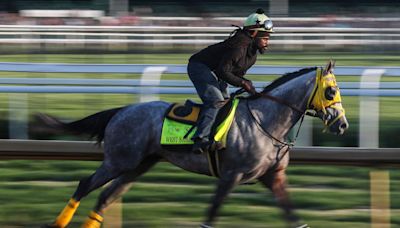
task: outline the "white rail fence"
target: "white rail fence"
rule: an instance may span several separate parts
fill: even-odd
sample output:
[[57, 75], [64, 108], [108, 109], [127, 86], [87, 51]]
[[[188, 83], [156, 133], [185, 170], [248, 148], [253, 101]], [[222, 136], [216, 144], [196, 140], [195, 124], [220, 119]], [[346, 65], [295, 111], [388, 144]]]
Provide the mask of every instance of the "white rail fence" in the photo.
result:
[[[62, 73], [123, 73], [142, 74], [141, 79], [80, 79], [58, 78], [0, 78], [0, 92], [5, 93], [111, 93], [150, 94], [194, 94], [195, 91], [191, 83], [185, 75], [181, 80], [160, 80], [161, 74], [187, 74], [186, 65], [168, 64], [77, 64], [39, 63], [0, 63], [0, 72]], [[335, 75], [340, 76], [362, 76], [367, 79], [371, 78], [370, 73], [374, 73], [373, 80], [361, 80], [361, 83], [357, 82], [338, 82], [343, 96], [400, 96], [400, 82], [380, 82], [380, 76], [386, 76], [391, 77], [400, 76], [400, 67], [355, 67], [335, 67]], [[289, 72], [293, 72], [303, 68], [303, 66], [272, 66], [265, 65], [261, 66], [253, 66], [248, 72], [249, 75], [281, 75]], [[255, 80], [255, 86], [260, 88], [270, 83], [269, 82]], [[155, 73], [159, 77], [154, 77]]]
[[[196, 94], [190, 80], [160, 80], [162, 74], [186, 74], [186, 65], [156, 65], [150, 64], [146, 65], [130, 64], [68, 64], [32, 63], [0, 63], [0, 72], [23, 72], [66, 73], [130, 73], [142, 75], [140, 79], [96, 79], [18, 78], [0, 78], [0, 93], [19, 94], [9, 96], [9, 113], [10, 119], [15, 120], [10, 122], [10, 138], [27, 138], [26, 125], [15, 125], [15, 122], [26, 123], [27, 117], [26, 93], [96, 93], [103, 94], [107, 93], [140, 94], [140, 101], [159, 100], [159, 94]], [[400, 67], [337, 67], [334, 72], [338, 76], [361, 76], [360, 83], [354, 82], [338, 82], [343, 96], [360, 96], [360, 146], [375, 148], [379, 147], [379, 101], [378, 96], [400, 96], [400, 82], [380, 82], [382, 76], [393, 77], [400, 75]], [[279, 75], [301, 69], [301, 66], [253, 66], [248, 73], [252, 75]], [[304, 128], [306, 132], [299, 140], [302, 145], [311, 145], [311, 131], [310, 127], [311, 121], [306, 121]], [[268, 82], [255, 80], [255, 84], [258, 88], [265, 86]]]
[[[227, 38], [234, 27], [228, 26], [170, 26], [158, 25], [136, 26], [69, 26], [65, 25], [57, 26], [35, 25], [0, 25], [0, 44], [69, 44], [76, 44], [121, 45], [138, 44], [161, 45], [184, 45], [207, 45], [215, 43]], [[276, 32], [271, 40], [271, 45], [278, 47], [282, 46], [287, 49], [300, 48], [305, 45], [324, 47], [334, 47], [338, 46], [342, 47], [347, 45], [358, 46], [366, 46], [370, 45], [379, 46], [391, 46], [398, 47], [400, 43], [400, 29], [397, 27], [392, 28], [372, 27], [342, 27], [304, 26], [302, 27], [276, 27]]]

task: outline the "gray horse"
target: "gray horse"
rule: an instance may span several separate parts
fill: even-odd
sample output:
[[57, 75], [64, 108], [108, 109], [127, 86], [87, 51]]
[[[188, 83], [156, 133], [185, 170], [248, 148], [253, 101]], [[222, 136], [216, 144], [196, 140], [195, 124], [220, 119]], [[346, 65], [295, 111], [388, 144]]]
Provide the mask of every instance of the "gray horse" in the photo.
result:
[[[288, 165], [290, 144], [284, 141], [293, 126], [309, 111], [313, 112], [314, 116], [321, 118], [331, 133], [342, 134], [347, 129], [348, 125], [341, 102], [340, 94], [333, 72], [334, 63], [330, 60], [325, 68], [306, 68], [293, 73], [286, 74], [273, 82], [257, 95], [240, 100], [233, 122], [227, 136], [226, 152], [219, 154], [219, 177], [216, 191], [204, 222], [200, 227], [211, 227], [215, 221], [217, 213], [224, 199], [236, 185], [257, 180], [273, 192], [279, 205], [283, 210], [285, 219], [291, 227], [308, 227], [299, 223], [299, 218], [294, 214], [286, 189], [286, 175], [285, 171]], [[102, 222], [104, 209], [128, 189], [133, 181], [146, 172], [154, 165], [162, 159], [167, 161], [185, 170], [200, 174], [211, 175], [208, 162], [207, 155], [167, 151], [159, 144], [164, 115], [170, 104], [162, 101], [154, 101], [103, 111], [71, 123], [64, 123], [50, 116], [42, 115], [42, 119], [47, 125], [68, 131], [93, 134], [101, 142], [104, 138], [104, 160], [98, 169], [90, 176], [81, 180], [75, 192], [67, 205], [54, 222], [46, 227], [67, 227], [82, 198], [107, 183], [113, 181], [99, 196], [98, 201], [83, 227], [100, 227]]]

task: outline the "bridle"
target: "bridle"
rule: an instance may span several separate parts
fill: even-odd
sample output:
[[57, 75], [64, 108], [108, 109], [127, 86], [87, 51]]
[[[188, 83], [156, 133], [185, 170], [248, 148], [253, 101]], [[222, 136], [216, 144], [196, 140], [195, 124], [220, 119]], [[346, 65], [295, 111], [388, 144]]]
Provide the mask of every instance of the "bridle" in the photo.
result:
[[[323, 131], [324, 133], [331, 126], [341, 118], [345, 115], [345, 110], [336, 104], [341, 104], [341, 98], [339, 89], [336, 84], [336, 80], [334, 76], [331, 72], [323, 75], [322, 68], [317, 68], [316, 82], [312, 93], [307, 104], [307, 110], [315, 110], [314, 116], [318, 116], [323, 120], [326, 127]], [[330, 118], [331, 116], [326, 110], [328, 107], [333, 109], [339, 111], [339, 115], [337, 115], [335, 119], [331, 120]], [[333, 87], [336, 89], [334, 95], [329, 98], [330, 99], [326, 98], [326, 93], [328, 88], [332, 88]]]
[[[343, 108], [338, 107], [336, 104], [341, 103], [340, 92], [339, 92], [332, 101], [327, 100], [322, 98], [319, 94], [317, 96], [317, 91], [319, 92], [319, 87], [323, 87], [320, 84], [323, 77], [322, 73], [323, 69], [318, 67], [316, 70], [316, 82], [313, 89], [312, 93], [307, 103], [306, 110], [304, 111], [298, 108], [286, 100], [271, 95], [266, 93], [258, 93], [250, 97], [250, 99], [263, 98], [271, 100], [284, 105], [299, 113], [303, 116], [303, 115], [307, 115], [313, 117], [320, 117], [317, 112], [322, 112], [327, 117], [326, 107], [330, 107], [341, 111], [339, 115], [335, 119], [328, 121], [326, 117], [322, 117], [326, 127], [324, 131], [337, 121], [342, 117], [343, 117], [345, 112]], [[322, 109], [317, 111], [317, 108]], [[335, 83], [336, 85], [336, 80]]]
[[[314, 100], [316, 96], [316, 93], [318, 89], [318, 80], [320, 80], [322, 73], [322, 69], [317, 67], [316, 78], [316, 83], [313, 90], [312, 94], [307, 104], [306, 110], [304, 111], [298, 108], [286, 100], [271, 95], [266, 93], [258, 93], [246, 99], [246, 105], [251, 117], [256, 124], [257, 128], [265, 135], [277, 142], [278, 143], [273, 145], [279, 149], [276, 156], [276, 162], [275, 167], [279, 164], [280, 160], [286, 155], [294, 145], [298, 137], [305, 115], [316, 117], [318, 112], [312, 105]], [[249, 100], [256, 99], [261, 98], [270, 100], [286, 106], [297, 112], [301, 114], [300, 123], [297, 130], [294, 138], [288, 142], [280, 140], [276, 137], [275, 137], [268, 131], [262, 127], [262, 123], [258, 120], [252, 111], [249, 105]], [[327, 128], [330, 126], [344, 115], [344, 112], [337, 116], [329, 125], [326, 123]], [[287, 148], [282, 155], [283, 156], [279, 156], [283, 148]]]

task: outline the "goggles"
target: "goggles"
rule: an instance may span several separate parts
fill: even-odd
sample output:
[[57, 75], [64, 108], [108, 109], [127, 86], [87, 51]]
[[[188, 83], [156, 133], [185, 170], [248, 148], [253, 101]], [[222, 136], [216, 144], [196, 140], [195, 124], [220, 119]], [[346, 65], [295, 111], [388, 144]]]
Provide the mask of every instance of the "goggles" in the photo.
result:
[[272, 30], [273, 28], [273, 24], [271, 20], [265, 20], [263, 24], [265, 29], [268, 30]]
[[254, 24], [256, 25], [245, 26], [246, 28], [251, 30], [252, 29], [262, 28], [268, 31], [272, 31], [273, 29], [273, 25], [272, 21], [268, 19], [269, 20], [265, 20], [264, 23], [260, 24], [261, 23]]

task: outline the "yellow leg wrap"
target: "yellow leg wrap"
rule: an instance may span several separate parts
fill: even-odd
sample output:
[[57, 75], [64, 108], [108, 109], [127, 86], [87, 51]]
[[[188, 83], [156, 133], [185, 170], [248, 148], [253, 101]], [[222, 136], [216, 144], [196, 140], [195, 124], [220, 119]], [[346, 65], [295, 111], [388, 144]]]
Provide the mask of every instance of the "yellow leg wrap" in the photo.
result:
[[59, 215], [54, 223], [55, 226], [63, 228], [67, 226], [71, 220], [74, 214], [78, 207], [80, 202], [75, 200], [76, 199], [71, 198], [66, 206], [63, 210]]
[[92, 210], [88, 217], [84, 224], [83, 223], [82, 228], [100, 228], [103, 221], [103, 217], [97, 213], [93, 211]]

